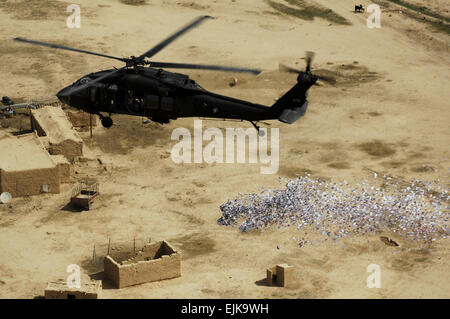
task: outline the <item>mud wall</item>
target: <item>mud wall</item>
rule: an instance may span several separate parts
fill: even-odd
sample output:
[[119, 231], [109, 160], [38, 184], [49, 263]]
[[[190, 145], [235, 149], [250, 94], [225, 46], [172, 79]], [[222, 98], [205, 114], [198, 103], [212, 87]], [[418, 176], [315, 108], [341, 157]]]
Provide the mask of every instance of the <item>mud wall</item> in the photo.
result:
[[18, 197], [35, 195], [43, 193], [43, 185], [49, 185], [49, 193], [58, 194], [60, 191], [60, 176], [58, 167], [55, 164], [55, 168], [47, 168], [18, 171], [10, 171], [0, 170], [0, 192], [9, 192], [14, 197]]
[[[89, 127], [90, 125], [90, 114], [85, 112], [67, 112], [67, 115], [73, 127], [81, 128], [84, 127]], [[93, 127], [97, 126], [97, 116], [92, 115], [92, 125]]]
[[76, 158], [83, 155], [83, 144], [82, 142], [78, 142], [71, 140], [66, 140], [58, 144], [50, 144], [49, 152], [53, 155], [64, 155], [67, 159], [69, 161], [73, 163]]
[[59, 290], [61, 291], [53, 290], [46, 290], [45, 293], [45, 299], [98, 299], [99, 297], [98, 293], [91, 292], [75, 291]]
[[104, 272], [106, 276], [113, 281], [115, 285], [119, 288], [150, 282], [179, 277], [181, 276], [181, 254], [173, 250], [168, 243], [163, 241], [146, 245], [135, 257], [129, 260], [125, 261], [121, 264], [109, 256], [104, 259]]
[[71, 168], [70, 164], [64, 155], [51, 155], [52, 160], [56, 163], [59, 171], [60, 177], [60, 183], [68, 183], [70, 182], [71, 172]]
[[39, 137], [43, 136], [46, 136], [46, 134], [45, 132], [39, 123], [35, 118], [33, 115], [33, 113], [31, 113], [30, 121], [31, 123], [31, 130], [36, 131], [36, 132]]
[[128, 260], [123, 261], [121, 264], [128, 264], [135, 263], [139, 261], [143, 261], [160, 258], [164, 255], [169, 255], [175, 252], [175, 251], [168, 243], [164, 241], [159, 241], [161, 242], [157, 242], [145, 245], [143, 249], [138, 252], [134, 257]]
[[281, 287], [285, 287], [287, 286], [292, 282], [293, 278], [293, 266], [290, 266], [286, 264], [279, 264], [266, 270], [267, 276], [266, 282], [270, 286], [276, 285]]
[[58, 167], [60, 176], [60, 183], [69, 183], [70, 181], [70, 164], [68, 163], [58, 163]]
[[122, 284], [121, 286], [120, 275], [120, 269], [121, 265], [120, 265], [116, 262], [114, 260], [111, 256], [106, 256], [103, 261], [104, 267], [104, 275], [114, 283], [117, 288], [119, 288], [126, 287]]
[[102, 287], [101, 281], [86, 281], [83, 277], [81, 282], [86, 282], [79, 288], [69, 288], [64, 280], [60, 280], [57, 282], [51, 282], [47, 284], [47, 288], [45, 290], [45, 299], [97, 299], [101, 297]]

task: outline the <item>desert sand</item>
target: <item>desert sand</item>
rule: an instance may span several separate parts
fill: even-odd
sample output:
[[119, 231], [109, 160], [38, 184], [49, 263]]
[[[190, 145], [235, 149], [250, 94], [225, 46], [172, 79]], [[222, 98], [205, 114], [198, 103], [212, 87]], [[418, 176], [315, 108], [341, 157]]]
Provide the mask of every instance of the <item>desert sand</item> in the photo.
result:
[[[80, 30], [66, 28], [66, 1], [0, 1], [0, 82], [1, 94], [22, 100], [51, 96], [87, 73], [122, 66], [114, 61], [92, 56], [25, 45], [12, 41], [15, 36], [58, 43], [119, 56], [139, 55], [197, 16], [208, 14], [215, 18], [185, 35], [153, 58], [158, 61], [218, 64], [259, 68], [265, 71], [257, 76], [201, 71], [184, 71], [207, 90], [268, 105], [294, 85], [296, 76], [278, 73], [278, 62], [303, 69], [305, 50], [317, 52], [312, 71], [338, 74], [337, 86], [324, 85], [313, 87], [309, 93], [310, 106], [305, 116], [291, 126], [273, 120], [268, 127], [280, 129], [280, 167], [276, 175], [260, 175], [260, 164], [175, 164], [169, 155], [175, 142], [169, 138], [176, 127], [193, 129], [194, 119], [180, 119], [163, 126], [152, 123], [144, 126], [140, 117], [112, 116], [116, 123], [110, 130], [96, 126], [92, 140], [87, 132], [82, 132], [85, 157], [95, 160], [75, 164], [73, 180], [88, 177], [99, 181], [101, 194], [90, 211], [78, 213], [62, 209], [68, 202], [73, 184], [62, 184], [61, 193], [13, 199], [12, 208], [0, 204], [0, 298], [31, 298], [42, 295], [47, 282], [66, 275], [67, 264], [79, 264], [85, 273], [95, 272], [91, 264], [93, 244], [100, 255], [111, 237], [112, 243], [165, 239], [183, 253], [181, 278], [119, 289], [103, 284], [105, 298], [450, 298], [450, 238], [440, 239], [429, 245], [413, 242], [387, 232], [400, 246], [387, 246], [376, 236], [360, 236], [354, 239], [299, 248], [291, 238], [298, 233], [295, 227], [243, 233], [236, 228], [217, 225], [217, 220], [221, 215], [219, 206], [241, 193], [257, 193], [260, 187], [281, 188], [278, 177], [294, 178], [307, 172], [325, 180], [358, 183], [366, 179], [374, 183], [373, 172], [401, 177], [406, 180], [440, 181], [448, 190], [449, 182], [450, 62], [448, 29], [435, 27], [432, 16], [423, 21], [418, 13], [405, 14], [393, 1], [373, 1], [382, 5], [381, 29], [369, 29], [366, 25], [367, 14], [353, 14], [354, 1], [257, 1], [253, 0], [219, 1], [176, 1], [152, 0], [141, 6], [127, 5], [119, 1], [79, 0], [82, 9]], [[265, 269], [280, 262], [295, 266], [295, 282], [286, 288], [264, 286]], [[287, 14], [300, 9], [295, 3], [313, 3], [332, 10], [333, 16], [311, 18]], [[367, 268], [370, 264], [380, 264], [382, 288], [366, 288]], [[450, 18], [448, 1], [409, 1]], [[249, 123], [204, 120], [203, 127], [250, 127]], [[235, 75], [239, 79], [236, 86], [227, 85]], [[372, 2], [361, 1], [366, 7]]]

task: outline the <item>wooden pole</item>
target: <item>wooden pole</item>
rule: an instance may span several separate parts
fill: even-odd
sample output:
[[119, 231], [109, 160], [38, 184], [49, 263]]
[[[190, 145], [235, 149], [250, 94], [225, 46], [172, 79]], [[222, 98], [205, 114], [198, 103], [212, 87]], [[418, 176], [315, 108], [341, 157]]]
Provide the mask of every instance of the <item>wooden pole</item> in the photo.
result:
[[133, 247], [134, 254], [135, 256], [136, 252], [136, 241], [134, 236], [134, 247], [133, 245], [134, 249]]
[[96, 261], [96, 248], [94, 243], [93, 254], [93, 262], [95, 265]]
[[90, 112], [90, 120], [89, 118], [90, 122], [90, 137], [92, 138], [93, 135], [92, 130], [92, 115]]
[[109, 239], [108, 248], [107, 254], [109, 257], [110, 253], [111, 239], [110, 237]]

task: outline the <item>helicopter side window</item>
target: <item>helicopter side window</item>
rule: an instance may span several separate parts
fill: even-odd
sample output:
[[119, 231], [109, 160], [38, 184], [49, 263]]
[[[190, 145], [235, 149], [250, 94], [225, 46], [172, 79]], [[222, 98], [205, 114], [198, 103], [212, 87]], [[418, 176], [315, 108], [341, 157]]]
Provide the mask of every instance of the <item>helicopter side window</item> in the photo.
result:
[[150, 95], [146, 95], [145, 104], [148, 109], [157, 110], [159, 107], [159, 97], [156, 95], [152, 95], [148, 94]]
[[162, 97], [161, 100], [161, 110], [168, 111], [173, 111], [173, 109], [174, 99], [171, 97]]
[[167, 97], [169, 94], [169, 90], [165, 87], [160, 87], [158, 88], [159, 94], [159, 96], [163, 97]]
[[118, 90], [119, 89], [117, 85], [113, 84], [107, 87], [105, 95], [106, 95], [106, 99], [109, 100], [109, 104], [111, 105], [115, 105], [116, 103], [117, 94]]
[[107, 87], [108, 91], [112, 94], [116, 94], [118, 90], [118, 86], [115, 84], [111, 84], [113, 85], [110, 85]]

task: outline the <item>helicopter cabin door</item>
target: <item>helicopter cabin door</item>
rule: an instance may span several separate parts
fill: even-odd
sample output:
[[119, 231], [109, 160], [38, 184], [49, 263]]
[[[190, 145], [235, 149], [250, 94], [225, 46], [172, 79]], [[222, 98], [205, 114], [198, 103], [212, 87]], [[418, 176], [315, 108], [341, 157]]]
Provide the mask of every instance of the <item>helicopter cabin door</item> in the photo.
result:
[[161, 117], [165, 117], [169, 119], [174, 118], [176, 118], [175, 92], [173, 89], [167, 87], [161, 86], [158, 89], [158, 93], [160, 100], [160, 113]]
[[176, 118], [176, 110], [175, 105], [174, 92], [166, 87], [159, 87], [157, 95], [155, 94], [146, 94], [145, 99], [145, 116], [156, 118], [163, 120], [167, 120]]
[[146, 94], [145, 99], [145, 116], [149, 117], [153, 116], [157, 113], [159, 112], [160, 104], [160, 99], [158, 95], [152, 94]]

